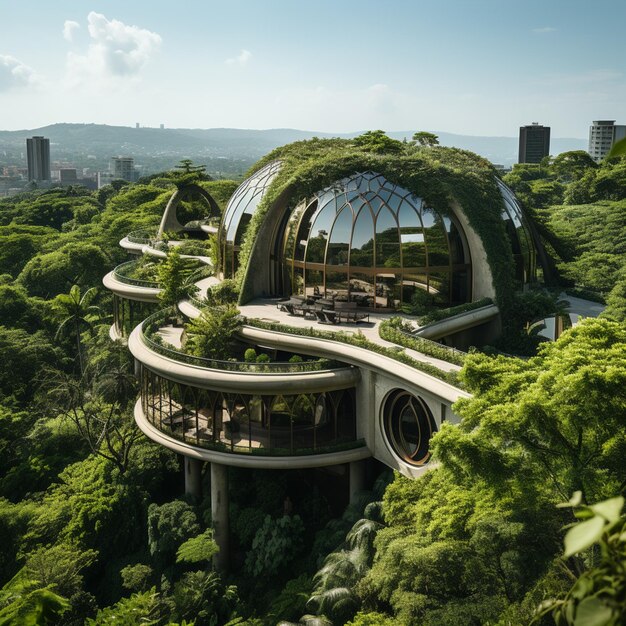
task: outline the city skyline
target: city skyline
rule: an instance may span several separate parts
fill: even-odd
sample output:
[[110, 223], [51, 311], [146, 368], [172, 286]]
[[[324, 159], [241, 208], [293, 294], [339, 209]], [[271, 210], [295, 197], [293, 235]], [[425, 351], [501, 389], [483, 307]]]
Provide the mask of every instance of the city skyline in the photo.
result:
[[[514, 2], [394, 2], [381, 11], [379, 3], [347, 1], [337, 5], [325, 0], [310, 6], [279, 0], [263, 4], [240, 0], [226, 6], [188, 1], [184, 11], [161, 2], [146, 7], [116, 1], [87, 5], [67, 0], [33, 8], [0, 2], [0, 102], [3, 129], [35, 128], [56, 122], [94, 123], [177, 127], [290, 128], [335, 133], [377, 128], [393, 131], [414, 127], [469, 135], [515, 136], [520, 125], [537, 121], [552, 128], [554, 137], [586, 137], [593, 119], [621, 119], [626, 94], [625, 72], [626, 44], [620, 32], [626, 10], [618, 1], [526, 3], [522, 14]], [[600, 41], [589, 28], [605, 16]]]

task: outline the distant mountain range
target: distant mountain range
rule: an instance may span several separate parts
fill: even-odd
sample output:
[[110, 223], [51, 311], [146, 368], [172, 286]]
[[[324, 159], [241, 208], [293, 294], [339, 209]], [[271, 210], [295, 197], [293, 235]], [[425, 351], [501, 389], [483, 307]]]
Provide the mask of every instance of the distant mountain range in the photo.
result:
[[[83, 162], [86, 157], [101, 163], [116, 155], [132, 156], [149, 171], [171, 162], [173, 166], [180, 158], [190, 158], [199, 162], [209, 162], [215, 165], [215, 160], [224, 159], [238, 163], [237, 167], [243, 171], [252, 163], [275, 147], [291, 142], [315, 137], [337, 137], [348, 138], [356, 136], [361, 132], [342, 134], [326, 133], [288, 129], [257, 130], [220, 128], [208, 129], [176, 129], [138, 128], [92, 124], [74, 124], [62, 123], [35, 129], [15, 131], [0, 131], [0, 160], [5, 163], [8, 158], [25, 152], [25, 139], [34, 135], [43, 135], [51, 140], [51, 160], [75, 160], [77, 165], [86, 166]], [[441, 144], [470, 150], [488, 159], [493, 163], [509, 166], [517, 161], [518, 141], [517, 137], [496, 137], [461, 135], [432, 130], [438, 136]], [[551, 153], [555, 155], [565, 151], [587, 149], [587, 140], [576, 138], [552, 138]], [[410, 140], [415, 130], [387, 132], [390, 137]]]

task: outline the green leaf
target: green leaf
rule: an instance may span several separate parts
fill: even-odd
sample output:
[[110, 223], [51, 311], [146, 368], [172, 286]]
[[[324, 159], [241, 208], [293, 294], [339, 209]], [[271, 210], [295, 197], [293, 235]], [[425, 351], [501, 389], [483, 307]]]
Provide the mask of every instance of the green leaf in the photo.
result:
[[612, 524], [618, 521], [619, 518], [624, 505], [624, 499], [621, 495], [617, 497], [600, 502], [589, 507], [593, 512], [602, 517], [607, 521]]
[[585, 519], [589, 519], [595, 516], [595, 513], [588, 507], [582, 507], [574, 513], [576, 518], [583, 520]]
[[212, 531], [209, 529], [203, 533], [186, 541], [178, 548], [176, 560], [177, 563], [197, 563], [205, 561], [210, 561], [219, 550], [218, 546], [214, 540]]
[[564, 539], [565, 547], [564, 557], [567, 558], [587, 548], [600, 539], [602, 535], [605, 525], [605, 520], [601, 517], [595, 517], [575, 525], [569, 530]]
[[607, 158], [611, 158], [624, 155], [626, 154], [626, 138], [624, 138], [614, 143], [607, 157]]
[[576, 507], [580, 505], [582, 501], [582, 491], [575, 491], [572, 496], [568, 502], [556, 504], [557, 508], [561, 508]]
[[578, 606], [574, 626], [606, 626], [612, 623], [613, 616], [613, 611], [603, 601], [596, 597], [589, 597], [582, 601]]
[[583, 574], [574, 585], [571, 591], [571, 596], [577, 600], [581, 600], [590, 594], [593, 590], [593, 583], [588, 577], [587, 579]]

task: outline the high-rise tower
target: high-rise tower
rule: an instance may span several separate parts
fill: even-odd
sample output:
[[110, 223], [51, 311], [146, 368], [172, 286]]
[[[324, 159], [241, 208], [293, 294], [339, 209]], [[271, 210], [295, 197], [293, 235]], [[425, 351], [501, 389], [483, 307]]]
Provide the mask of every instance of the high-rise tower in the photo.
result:
[[550, 147], [550, 127], [545, 127], [535, 122], [531, 125], [520, 127], [519, 144], [519, 163], [540, 163], [543, 158], [549, 155]]
[[626, 137], [626, 125], [615, 125], [615, 120], [599, 120], [593, 122], [590, 127], [589, 136], [589, 146], [588, 151], [590, 156], [597, 162], [601, 161], [609, 152], [614, 142]]
[[28, 179], [31, 181], [49, 181], [51, 178], [50, 165], [50, 148], [49, 139], [41, 136], [35, 136], [26, 140], [27, 144]]

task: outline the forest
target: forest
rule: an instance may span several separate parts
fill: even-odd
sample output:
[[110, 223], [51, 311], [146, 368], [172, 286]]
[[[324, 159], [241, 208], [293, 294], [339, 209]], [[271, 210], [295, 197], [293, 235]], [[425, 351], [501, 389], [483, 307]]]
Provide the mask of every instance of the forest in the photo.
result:
[[[0, 624], [250, 626], [433, 626], [451, 624], [612, 626], [626, 622], [626, 518], [622, 517], [626, 479], [626, 157], [611, 159], [598, 165], [582, 152], [569, 152], [535, 165], [518, 165], [504, 177], [534, 221], [552, 261], [544, 279], [550, 288], [607, 304], [600, 319], [588, 319], [523, 358], [472, 352], [464, 361], [459, 380], [473, 396], [454, 405], [462, 424], [444, 425], [432, 440], [434, 467], [417, 481], [385, 470], [347, 509], [332, 499], [332, 481], [313, 472], [230, 469], [232, 566], [228, 573], [217, 573], [212, 564], [217, 547], [212, 537], [210, 500], [183, 496], [181, 462], [175, 454], [145, 438], [134, 423], [132, 411], [138, 390], [132, 359], [126, 347], [109, 339], [113, 299], [102, 286], [102, 276], [128, 258], [118, 242], [131, 231], [153, 231], [183, 174], [170, 171], [129, 184], [118, 181], [94, 193], [78, 187], [26, 192], [0, 201], [0, 537]], [[224, 209], [238, 182], [196, 179]], [[409, 149], [394, 141], [375, 150]], [[179, 292], [163, 296], [175, 303]], [[167, 284], [167, 269], [159, 277]]]

